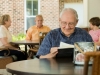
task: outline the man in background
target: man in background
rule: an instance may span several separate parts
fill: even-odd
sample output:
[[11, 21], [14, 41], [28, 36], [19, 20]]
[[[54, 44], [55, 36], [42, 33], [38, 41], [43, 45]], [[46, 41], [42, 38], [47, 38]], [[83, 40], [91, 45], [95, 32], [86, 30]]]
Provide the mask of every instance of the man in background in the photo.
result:
[[43, 19], [42, 15], [37, 15], [35, 19], [36, 25], [31, 26], [28, 30], [26, 34], [26, 40], [39, 40], [39, 34], [43, 32], [49, 32], [50, 30], [50, 28], [44, 25], [43, 24]]
[[[35, 21], [36, 25], [31, 26], [28, 30], [26, 34], [26, 40], [28, 40], [35, 41], [33, 40], [38, 41], [40, 41], [40, 45], [41, 44], [41, 40], [40, 37], [41, 33], [48, 33], [50, 30], [50, 28], [44, 25], [43, 24], [43, 19], [42, 15], [37, 15], [35, 19]], [[39, 47], [39, 45], [29, 45], [30, 48], [28, 54], [29, 58], [33, 58], [35, 54], [36, 54]]]

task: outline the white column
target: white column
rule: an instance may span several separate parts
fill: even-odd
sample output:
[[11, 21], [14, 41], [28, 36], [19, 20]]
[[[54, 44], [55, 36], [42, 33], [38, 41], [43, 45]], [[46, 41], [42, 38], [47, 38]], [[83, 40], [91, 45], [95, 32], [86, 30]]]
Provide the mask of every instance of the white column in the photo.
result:
[[86, 27], [90, 26], [88, 24], [88, 0], [83, 0], [83, 14], [84, 12], [83, 16], [84, 14], [83, 19], [83, 25]]

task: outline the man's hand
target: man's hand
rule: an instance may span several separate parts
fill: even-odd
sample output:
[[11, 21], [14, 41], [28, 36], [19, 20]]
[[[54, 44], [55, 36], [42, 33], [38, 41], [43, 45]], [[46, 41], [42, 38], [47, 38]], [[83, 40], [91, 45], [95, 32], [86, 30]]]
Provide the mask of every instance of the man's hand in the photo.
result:
[[58, 53], [58, 47], [52, 47], [50, 51], [50, 53], [55, 54], [57, 51]]
[[54, 58], [58, 52], [58, 47], [52, 47], [49, 54], [41, 56], [39, 57], [42, 58]]

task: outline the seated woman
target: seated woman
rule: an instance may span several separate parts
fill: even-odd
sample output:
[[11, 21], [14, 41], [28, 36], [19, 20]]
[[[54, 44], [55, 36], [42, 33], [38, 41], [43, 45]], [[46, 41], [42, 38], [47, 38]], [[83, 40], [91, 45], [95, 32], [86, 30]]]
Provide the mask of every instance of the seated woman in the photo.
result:
[[[98, 48], [100, 51], [100, 31], [99, 27], [100, 23], [100, 18], [98, 17], [92, 17], [89, 21], [90, 25], [90, 29], [91, 29], [89, 32], [89, 33], [91, 36], [93, 40], [97, 46], [97, 50]], [[78, 61], [84, 61], [84, 55], [82, 53], [78, 53], [80, 54], [77, 54], [76, 59]]]
[[96, 44], [98, 46], [100, 46], [100, 28], [99, 30], [100, 22], [100, 18], [98, 17], [94, 17], [89, 20], [90, 25], [90, 29], [91, 29], [89, 32], [89, 33], [91, 36], [93, 40]]
[[9, 15], [5, 14], [6, 15], [2, 15], [0, 19], [0, 48], [5, 48], [1, 50], [0, 51], [0, 56], [15, 56], [17, 61], [22, 60], [23, 60], [27, 59], [27, 55], [23, 52], [17, 48], [13, 46], [8, 42], [11, 42], [12, 40], [12, 38], [8, 28], [11, 26], [11, 20]]

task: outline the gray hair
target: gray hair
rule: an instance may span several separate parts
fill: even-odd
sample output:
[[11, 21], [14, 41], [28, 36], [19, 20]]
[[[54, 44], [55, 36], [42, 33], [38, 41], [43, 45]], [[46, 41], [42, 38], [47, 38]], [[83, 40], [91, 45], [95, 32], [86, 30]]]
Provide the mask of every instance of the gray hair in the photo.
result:
[[64, 8], [60, 14], [60, 19], [61, 17], [62, 16], [64, 12], [68, 11], [73, 13], [78, 21], [78, 15], [76, 10], [72, 8]]

